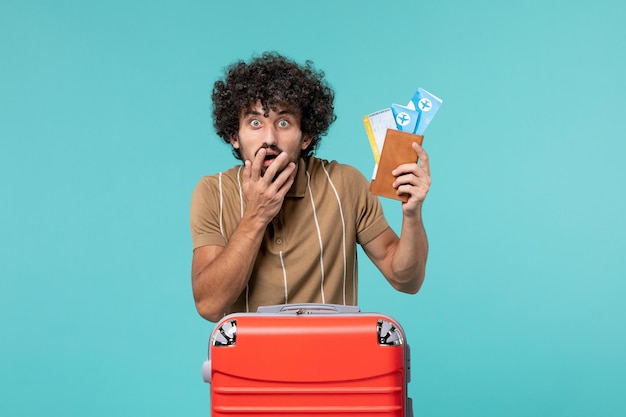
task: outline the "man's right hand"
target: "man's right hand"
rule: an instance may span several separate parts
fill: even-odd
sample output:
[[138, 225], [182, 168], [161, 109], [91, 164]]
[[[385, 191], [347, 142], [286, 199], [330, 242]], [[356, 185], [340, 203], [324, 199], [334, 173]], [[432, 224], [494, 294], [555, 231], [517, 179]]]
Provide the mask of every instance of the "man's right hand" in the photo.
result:
[[263, 167], [267, 150], [262, 148], [257, 153], [253, 161], [246, 160], [244, 164], [243, 179], [243, 192], [246, 205], [245, 215], [252, 219], [256, 219], [266, 225], [279, 213], [285, 196], [295, 180], [297, 168], [296, 164], [288, 159], [287, 154], [283, 152], [277, 156], [263, 174]]

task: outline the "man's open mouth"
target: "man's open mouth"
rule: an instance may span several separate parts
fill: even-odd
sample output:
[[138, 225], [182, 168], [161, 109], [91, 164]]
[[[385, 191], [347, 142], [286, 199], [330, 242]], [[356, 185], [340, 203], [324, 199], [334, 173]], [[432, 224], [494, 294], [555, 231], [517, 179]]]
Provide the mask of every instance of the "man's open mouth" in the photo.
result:
[[281, 151], [278, 147], [274, 146], [262, 146], [257, 152], [257, 154], [260, 149], [264, 149], [266, 150], [266, 154], [264, 158], [263, 165], [264, 169], [268, 168], [273, 162], [281, 153]]
[[278, 155], [276, 154], [266, 154], [265, 159], [264, 157], [263, 165], [264, 169], [266, 169], [271, 165]]

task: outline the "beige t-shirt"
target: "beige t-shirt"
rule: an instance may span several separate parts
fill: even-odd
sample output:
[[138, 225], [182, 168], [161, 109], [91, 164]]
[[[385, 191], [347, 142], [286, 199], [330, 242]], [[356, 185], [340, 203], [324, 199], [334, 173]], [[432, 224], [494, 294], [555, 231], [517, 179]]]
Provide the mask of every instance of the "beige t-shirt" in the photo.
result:
[[[356, 168], [312, 157], [299, 161], [296, 179], [286, 197], [280, 212], [267, 227], [247, 288], [226, 313], [254, 311], [260, 306], [288, 303], [304, 303], [308, 302], [357, 305], [357, 244], [366, 244], [389, 227], [378, 199], [368, 191], [369, 182]], [[219, 174], [203, 177], [197, 185], [192, 196], [190, 219], [193, 248], [210, 245], [225, 246], [242, 218], [245, 207], [241, 178], [243, 167], [237, 166]]]

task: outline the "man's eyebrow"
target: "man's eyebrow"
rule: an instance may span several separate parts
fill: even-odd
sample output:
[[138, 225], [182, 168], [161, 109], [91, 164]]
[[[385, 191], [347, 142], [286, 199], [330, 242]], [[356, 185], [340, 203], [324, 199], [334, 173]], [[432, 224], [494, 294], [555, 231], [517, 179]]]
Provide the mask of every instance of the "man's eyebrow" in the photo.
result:
[[253, 115], [258, 116], [263, 115], [263, 113], [258, 111], [254, 109], [248, 109], [244, 111], [243, 116]]
[[[263, 116], [266, 114], [263, 112], [261, 112], [255, 109], [248, 109], [243, 112], [244, 117], [252, 115], [253, 116]], [[294, 110], [290, 109], [284, 109], [277, 112], [278, 115], [290, 115], [295, 117], [298, 113]]]

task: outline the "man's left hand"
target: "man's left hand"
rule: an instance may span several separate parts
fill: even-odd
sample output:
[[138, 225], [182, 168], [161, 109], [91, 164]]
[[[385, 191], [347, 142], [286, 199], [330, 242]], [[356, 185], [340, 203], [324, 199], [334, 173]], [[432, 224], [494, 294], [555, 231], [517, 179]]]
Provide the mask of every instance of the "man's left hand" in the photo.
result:
[[396, 178], [393, 186], [396, 190], [398, 195], [405, 194], [409, 196], [408, 201], [402, 204], [403, 213], [408, 216], [419, 215], [421, 207], [429, 190], [431, 182], [428, 154], [424, 150], [418, 143], [414, 142], [412, 146], [418, 157], [418, 163], [403, 164], [397, 167], [392, 173]]

